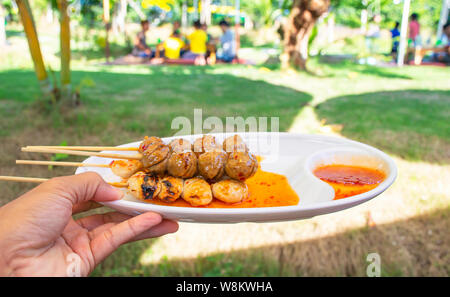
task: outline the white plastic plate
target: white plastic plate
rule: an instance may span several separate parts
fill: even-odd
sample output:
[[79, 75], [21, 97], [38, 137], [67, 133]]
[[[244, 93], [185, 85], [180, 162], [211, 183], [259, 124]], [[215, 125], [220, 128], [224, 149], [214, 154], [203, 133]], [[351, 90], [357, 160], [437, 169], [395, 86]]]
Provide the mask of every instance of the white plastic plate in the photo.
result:
[[[121, 200], [103, 204], [125, 214], [134, 215], [149, 211], [153, 211], [161, 214], [166, 218], [186, 222], [213, 223], [266, 222], [297, 220], [309, 218], [346, 209], [365, 202], [377, 196], [387, 189], [394, 181], [397, 175], [397, 169], [395, 163], [389, 156], [377, 149], [361, 143], [342, 138], [319, 135], [312, 135], [285, 133], [251, 133], [213, 134], [219, 142], [231, 135], [240, 134], [248, 145], [252, 153], [264, 157], [260, 164], [262, 170], [285, 175], [291, 186], [299, 196], [299, 203], [293, 206], [250, 208], [204, 208], [165, 206], [142, 202], [127, 193]], [[334, 200], [334, 191], [332, 187], [314, 176], [312, 172], [316, 167], [329, 164], [359, 165], [382, 170], [386, 175], [386, 179], [371, 191], [343, 199]], [[91, 171], [97, 172], [108, 182], [120, 181], [120, 178], [114, 175], [109, 168], [79, 167], [75, 174]], [[86, 163], [109, 164], [112, 160], [107, 158], [91, 157], [83, 161]], [[203, 135], [181, 136], [192, 142]], [[138, 147], [141, 141], [120, 145], [124, 147]], [[177, 137], [162, 138], [167, 143]], [[137, 152], [125, 152], [112, 152], [131, 155]]]

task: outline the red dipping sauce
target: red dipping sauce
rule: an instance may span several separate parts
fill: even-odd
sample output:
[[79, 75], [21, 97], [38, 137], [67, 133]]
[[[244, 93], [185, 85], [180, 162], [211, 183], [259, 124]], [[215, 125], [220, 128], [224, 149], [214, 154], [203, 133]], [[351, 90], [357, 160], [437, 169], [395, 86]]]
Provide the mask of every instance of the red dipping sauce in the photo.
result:
[[319, 167], [314, 170], [314, 175], [331, 185], [335, 191], [335, 200], [360, 194], [371, 190], [378, 186], [386, 177], [385, 173], [379, 170], [370, 168], [356, 166], [342, 165], [327, 165]]

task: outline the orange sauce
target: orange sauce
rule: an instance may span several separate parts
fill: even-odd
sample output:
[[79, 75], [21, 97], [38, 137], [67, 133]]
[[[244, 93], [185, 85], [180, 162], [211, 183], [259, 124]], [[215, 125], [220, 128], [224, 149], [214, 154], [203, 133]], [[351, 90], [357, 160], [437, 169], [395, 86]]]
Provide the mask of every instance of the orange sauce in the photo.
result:
[[[200, 207], [207, 208], [247, 208], [284, 206], [297, 205], [299, 201], [299, 198], [295, 191], [291, 188], [287, 179], [284, 175], [263, 171], [259, 168], [254, 176], [245, 181], [249, 190], [249, 197], [245, 200], [238, 203], [230, 204], [214, 199], [209, 205]], [[151, 201], [151, 203], [168, 206], [185, 207], [193, 207], [181, 198], [178, 198], [175, 202], [169, 203], [161, 201]]]
[[386, 177], [382, 171], [374, 169], [356, 166], [340, 165], [327, 165], [319, 167], [314, 170], [314, 173], [317, 177], [331, 185], [335, 191], [335, 195], [334, 200], [340, 199], [360, 194], [371, 190], [378, 186]]

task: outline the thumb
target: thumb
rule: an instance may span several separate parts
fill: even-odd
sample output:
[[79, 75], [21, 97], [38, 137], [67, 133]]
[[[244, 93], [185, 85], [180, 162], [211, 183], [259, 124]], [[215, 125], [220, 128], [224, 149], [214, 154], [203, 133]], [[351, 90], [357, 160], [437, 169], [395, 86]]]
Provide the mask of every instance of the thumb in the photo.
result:
[[76, 175], [53, 178], [39, 186], [44, 190], [55, 194], [70, 201], [73, 205], [91, 200], [99, 202], [116, 200], [122, 198], [123, 192], [118, 189], [113, 187], [104, 181], [102, 177], [96, 173], [92, 172], [88, 172]]

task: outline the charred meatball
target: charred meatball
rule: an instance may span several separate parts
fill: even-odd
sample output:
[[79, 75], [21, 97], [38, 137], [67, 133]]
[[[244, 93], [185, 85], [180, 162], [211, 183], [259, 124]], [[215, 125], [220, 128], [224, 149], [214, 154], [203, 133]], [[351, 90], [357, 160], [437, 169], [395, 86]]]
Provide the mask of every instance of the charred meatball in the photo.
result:
[[183, 191], [184, 183], [183, 179], [170, 176], [167, 176], [159, 180], [161, 186], [161, 190], [158, 195], [158, 199], [159, 199], [165, 202], [173, 202], [178, 199], [182, 195]]
[[128, 189], [132, 195], [138, 199], [145, 201], [154, 200], [159, 194], [161, 190], [161, 185], [159, 182], [159, 178], [156, 174], [139, 171], [133, 175], [128, 179]]

